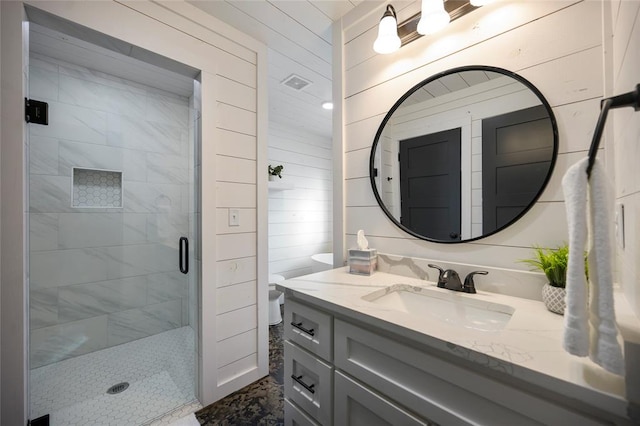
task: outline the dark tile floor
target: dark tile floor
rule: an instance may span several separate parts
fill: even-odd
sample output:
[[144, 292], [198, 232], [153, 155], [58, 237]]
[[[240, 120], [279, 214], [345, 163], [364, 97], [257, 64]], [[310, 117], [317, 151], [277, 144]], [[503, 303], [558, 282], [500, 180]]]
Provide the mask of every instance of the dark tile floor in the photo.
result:
[[240, 426], [261, 425], [284, 425], [283, 381], [284, 371], [283, 336], [283, 323], [269, 327], [269, 376], [255, 382], [217, 402], [202, 409], [194, 414], [201, 425], [236, 425]]

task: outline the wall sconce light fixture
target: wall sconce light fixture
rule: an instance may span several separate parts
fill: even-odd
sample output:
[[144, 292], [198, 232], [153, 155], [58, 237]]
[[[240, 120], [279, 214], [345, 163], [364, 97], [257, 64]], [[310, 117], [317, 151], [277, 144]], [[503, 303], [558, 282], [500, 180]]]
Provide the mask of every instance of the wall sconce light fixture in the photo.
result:
[[374, 51], [381, 54], [386, 54], [391, 53], [399, 49], [401, 45], [401, 41], [398, 35], [398, 29], [396, 13], [392, 5], [388, 4], [384, 14], [380, 21], [378, 29], [378, 36], [373, 45]]
[[378, 30], [378, 37], [374, 43], [374, 51], [383, 54], [391, 53], [424, 35], [432, 34], [445, 27], [450, 22], [463, 16], [481, 6], [492, 1], [490, 0], [422, 0], [421, 11], [402, 22], [398, 24], [395, 10], [392, 5], [388, 5], [380, 22]]
[[450, 15], [445, 10], [444, 4], [443, 0], [422, 0], [421, 7], [421, 16], [417, 26], [417, 32], [422, 35], [428, 35], [433, 34], [447, 26], [450, 21]]

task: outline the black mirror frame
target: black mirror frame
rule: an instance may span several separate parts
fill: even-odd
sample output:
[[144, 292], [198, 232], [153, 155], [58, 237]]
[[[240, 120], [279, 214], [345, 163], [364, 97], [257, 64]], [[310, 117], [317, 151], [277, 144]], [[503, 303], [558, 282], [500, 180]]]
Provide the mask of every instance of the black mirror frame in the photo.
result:
[[[371, 186], [375, 197], [379, 205], [388, 218], [398, 227], [407, 233], [417, 238], [435, 243], [450, 244], [466, 243], [479, 240], [495, 234], [507, 228], [522, 218], [536, 203], [548, 185], [554, 170], [558, 154], [559, 138], [556, 118], [549, 103], [538, 89], [530, 82], [518, 74], [498, 67], [479, 65], [472, 65], [453, 68], [431, 76], [415, 85], [399, 98], [383, 119], [376, 133], [372, 146], [369, 163], [369, 174]], [[464, 240], [445, 241], [433, 239], [419, 234], [409, 229], [400, 223], [385, 206], [381, 198], [375, 182], [375, 153], [382, 133], [387, 123], [393, 114], [406, 99], [426, 84], [445, 76], [464, 71], [488, 71], [498, 73], [512, 78], [523, 84], [537, 96], [548, 112], [552, 127], [554, 141], [553, 146], [553, 152], [550, 167], [546, 177], [538, 192], [527, 207], [511, 221], [491, 232], [481, 236]]]

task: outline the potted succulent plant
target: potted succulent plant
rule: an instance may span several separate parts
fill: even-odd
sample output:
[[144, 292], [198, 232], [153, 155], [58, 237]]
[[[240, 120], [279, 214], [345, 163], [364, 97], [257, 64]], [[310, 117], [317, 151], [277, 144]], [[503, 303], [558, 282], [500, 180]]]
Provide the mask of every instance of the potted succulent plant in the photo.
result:
[[274, 167], [273, 168], [270, 164], [268, 167], [269, 176], [269, 180], [275, 180], [275, 177], [282, 178], [281, 173], [283, 169], [283, 165], [278, 165]]
[[569, 249], [567, 243], [555, 249], [545, 249], [538, 247], [534, 247], [535, 256], [531, 259], [525, 259], [521, 261], [544, 273], [549, 282], [543, 286], [542, 293], [543, 302], [549, 311], [563, 315], [565, 310], [566, 280], [566, 272], [568, 264], [568, 259]]

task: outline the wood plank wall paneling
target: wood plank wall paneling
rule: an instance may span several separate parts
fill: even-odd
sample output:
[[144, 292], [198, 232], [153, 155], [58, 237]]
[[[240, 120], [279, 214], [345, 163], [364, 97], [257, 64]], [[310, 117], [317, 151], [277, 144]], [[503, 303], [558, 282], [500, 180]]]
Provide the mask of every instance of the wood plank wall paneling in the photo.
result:
[[310, 133], [306, 133], [274, 123], [270, 123], [268, 156], [270, 165], [284, 165], [282, 182], [291, 185], [293, 189], [281, 191], [269, 190], [269, 270], [270, 274], [280, 274], [288, 278], [311, 273], [311, 258], [313, 254], [332, 251], [332, 157], [331, 140]]
[[249, 184], [255, 184], [256, 180], [256, 160], [248, 159], [218, 155], [216, 157], [216, 179], [220, 182], [231, 182]]
[[235, 259], [239, 258], [255, 256], [256, 254], [256, 233], [239, 233], [237, 234], [226, 234], [218, 235], [216, 240], [217, 258], [218, 261], [223, 260]]
[[255, 324], [257, 321], [257, 312], [256, 305], [251, 305], [224, 313], [218, 316], [218, 321], [216, 324], [216, 337], [218, 341], [224, 340], [230, 337], [237, 335], [255, 328]]
[[251, 111], [246, 110], [231, 104], [218, 103], [217, 112], [216, 116], [217, 120], [216, 124], [219, 129], [230, 130], [239, 133], [252, 136], [256, 136], [256, 113]]
[[222, 367], [218, 368], [217, 372], [219, 383], [227, 383], [247, 372], [253, 370], [258, 361], [256, 352], [250, 354]]
[[226, 345], [218, 347], [222, 349], [218, 353], [218, 367], [223, 367], [255, 353], [257, 349], [256, 345], [257, 335], [256, 329], [253, 329], [246, 332], [236, 335], [224, 340], [225, 344]]
[[[613, 110], [609, 119], [613, 121], [613, 156], [607, 156], [607, 162], [613, 157], [613, 171], [615, 175], [616, 191], [615, 189], [616, 202], [624, 204], [625, 245], [624, 249], [616, 245], [618, 277], [626, 296], [636, 315], [640, 317], [640, 263], [638, 259], [640, 255], [640, 172], [637, 165], [640, 158], [640, 114], [629, 108]], [[610, 59], [612, 63], [613, 89], [611, 95], [625, 93], [633, 89], [640, 81], [640, 2], [621, 1], [612, 5], [612, 54]], [[633, 399], [640, 398], [639, 391], [635, 389]]]
[[218, 207], [241, 208], [256, 208], [256, 188], [255, 184], [250, 184], [230, 182], [217, 182]]
[[255, 306], [256, 302], [255, 281], [249, 281], [249, 282], [218, 288], [216, 301], [218, 316], [220, 317], [222, 314], [250, 306]]
[[[345, 115], [344, 142], [346, 204], [345, 246], [354, 245], [357, 229], [365, 229], [371, 246], [381, 251], [395, 254], [519, 269], [527, 269], [516, 260], [530, 256], [530, 245], [554, 246], [567, 240], [566, 221], [560, 179], [568, 167], [586, 154], [598, 112], [598, 101], [603, 94], [603, 73], [601, 29], [601, 4], [597, 2], [520, 2], [513, 0], [499, 2], [479, 9], [453, 23], [441, 35], [421, 38], [391, 55], [372, 55], [344, 70], [346, 92], [344, 100]], [[473, 243], [451, 245], [435, 244], [416, 239], [395, 227], [377, 206], [368, 182], [368, 165], [371, 143], [379, 125], [387, 111], [400, 96], [414, 85], [431, 75], [453, 67], [473, 64], [493, 65], [517, 72], [532, 82], [550, 102], [558, 121], [560, 137], [560, 154], [552, 180], [540, 201], [518, 222], [500, 233]], [[345, 58], [358, 49], [372, 49], [361, 33], [344, 42]], [[371, 13], [368, 24], [358, 21], [359, 28], [375, 31], [378, 17]], [[352, 34], [351, 28], [343, 28], [344, 34]]]
[[250, 87], [257, 88], [256, 73], [256, 66], [240, 58], [230, 55], [225, 55], [218, 65], [218, 72], [220, 76], [223, 76], [230, 80], [232, 80]]
[[253, 256], [244, 258], [227, 260], [228, 261], [217, 261], [216, 282], [218, 288], [240, 283], [256, 279], [256, 257]]
[[256, 138], [252, 136], [230, 131], [219, 129], [219, 139], [216, 145], [217, 154], [221, 156], [242, 158], [256, 160]]
[[[148, 5], [140, 2], [136, 5], [136, 9], [163, 22], [170, 22], [176, 27], [189, 28], [188, 34], [200, 40], [202, 40], [236, 57], [252, 64], [257, 64], [257, 56], [256, 51], [245, 45], [247, 37], [233, 30], [236, 33], [231, 38], [229, 32], [230, 26], [217, 20], [215, 27], [217, 31], [215, 32], [210, 29], [212, 25], [211, 18], [203, 14], [192, 5], [182, 2], [175, 2], [170, 7], [165, 5]], [[233, 73], [222, 73], [226, 75]]]
[[[217, 106], [216, 125], [219, 137], [216, 143], [216, 186], [217, 192], [216, 227], [216, 285], [215, 299], [216, 309], [216, 334], [218, 357], [217, 381], [219, 385], [228, 384], [233, 380], [254, 369], [258, 364], [258, 333], [256, 327], [258, 323], [258, 278], [257, 263], [258, 257], [257, 176], [258, 148], [257, 135], [258, 129], [257, 112], [256, 67], [235, 76], [221, 68], [216, 78], [217, 96]], [[229, 226], [229, 216], [231, 208], [237, 210], [239, 217], [239, 226]]]
[[237, 82], [229, 78], [223, 76], [219, 76], [218, 97], [219, 102], [228, 104], [254, 112], [257, 110], [256, 95], [256, 91], [255, 87]]

